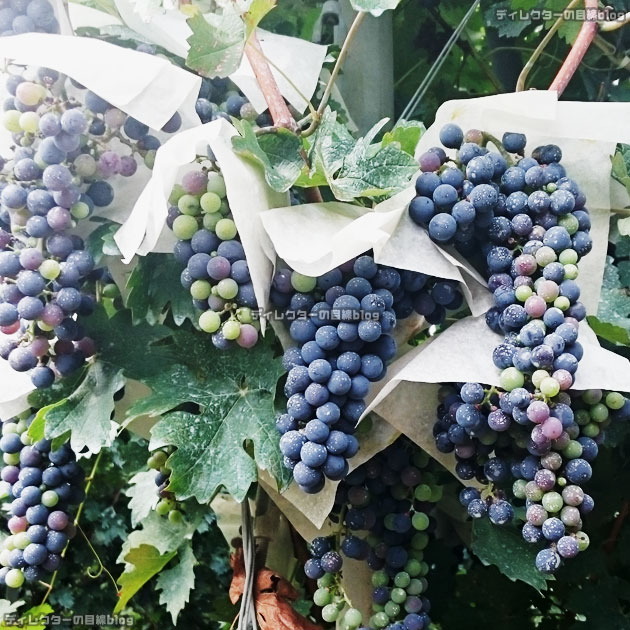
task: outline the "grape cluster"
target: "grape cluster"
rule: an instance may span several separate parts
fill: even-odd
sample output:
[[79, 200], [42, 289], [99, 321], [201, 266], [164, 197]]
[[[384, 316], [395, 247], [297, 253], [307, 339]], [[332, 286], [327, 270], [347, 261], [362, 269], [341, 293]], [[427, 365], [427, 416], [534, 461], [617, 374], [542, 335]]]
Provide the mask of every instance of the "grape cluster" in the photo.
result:
[[[430, 460], [426, 454], [410, 444], [404, 437], [350, 474], [339, 486], [332, 518], [340, 518], [341, 544], [335, 551], [333, 539], [317, 538], [310, 545], [312, 558], [304, 565], [307, 577], [318, 580], [318, 588], [313, 597], [314, 604], [323, 606], [322, 615], [325, 622], [341, 621], [340, 627], [350, 630], [360, 626], [364, 629], [423, 630], [430, 628], [430, 603], [426, 597], [428, 565], [423, 558], [433, 524], [430, 515], [434, 504], [442, 498], [442, 488], [434, 474], [426, 469]], [[365, 561], [373, 571], [372, 616], [364, 627], [361, 612], [349, 607], [340, 587], [338, 572], [343, 568], [340, 552], [348, 558]]]
[[348, 472], [347, 460], [357, 453], [360, 444], [354, 436], [356, 424], [366, 407], [365, 400], [372, 382], [382, 379], [386, 372], [386, 363], [396, 355], [396, 343], [391, 334], [398, 318], [408, 317], [415, 309], [434, 323], [442, 322], [448, 309], [461, 307], [463, 299], [456, 284], [408, 271], [401, 271], [377, 264], [371, 256], [363, 255], [317, 278], [308, 277], [289, 269], [281, 269], [274, 276], [271, 292], [271, 301], [284, 310], [283, 317], [291, 321], [289, 331], [291, 338], [299, 345], [286, 349], [283, 363], [288, 372], [284, 391], [288, 399], [286, 413], [278, 418], [276, 425], [281, 435], [280, 446], [286, 466], [292, 470], [295, 481], [305, 492], [316, 493], [322, 489], [326, 478], [340, 481]]
[[[95, 304], [95, 283], [103, 278], [104, 270], [95, 269], [95, 262], [81, 238], [71, 233], [78, 221], [89, 217], [95, 209], [108, 206], [114, 199], [114, 189], [107, 180], [118, 174], [131, 177], [137, 170], [136, 154], [142, 156], [147, 165], [152, 165], [159, 140], [149, 133], [149, 128], [111, 105], [92, 92], [86, 91], [81, 102], [64, 94], [67, 82], [54, 70], [26, 68], [22, 74], [10, 74], [5, 82], [10, 95], [4, 103], [3, 124], [12, 134], [15, 143], [10, 160], [0, 160], [0, 329], [5, 336], [0, 343], [0, 355], [17, 371], [30, 373], [34, 385], [39, 388], [51, 386], [57, 375], [66, 375], [80, 368], [94, 352], [94, 344], [85, 334], [77, 318], [92, 312]], [[164, 130], [175, 132], [182, 122], [176, 113]], [[110, 147], [110, 142], [115, 136], [124, 154]]]
[[200, 311], [199, 326], [204, 332], [212, 334], [212, 343], [219, 349], [231, 348], [235, 343], [244, 348], [250, 348], [256, 344], [258, 337], [257, 303], [244, 250], [239, 238], [226, 196], [225, 183], [220, 173], [213, 168], [205, 167], [201, 170], [188, 171], [171, 193], [167, 223], [178, 240], [174, 248], [174, 256], [179, 263], [186, 266], [181, 275], [182, 286], [189, 291], [195, 307]]
[[166, 466], [166, 462], [172, 451], [169, 446], [152, 452], [146, 463], [150, 470], [156, 470], [155, 479], [155, 483], [157, 487], [157, 492], [160, 499], [155, 508], [156, 513], [161, 516], [167, 517], [170, 522], [174, 524], [181, 523], [183, 519], [183, 505], [177, 501], [173, 493], [168, 490], [169, 481], [171, 470]]
[[[427, 223], [431, 237], [438, 242], [454, 242], [463, 251], [481, 251], [485, 256], [485, 269], [495, 305], [485, 316], [490, 328], [505, 338], [493, 351], [493, 361], [500, 371], [500, 388], [486, 388], [480, 383], [462, 383], [456, 392], [444, 391], [434, 431], [437, 448], [443, 452], [454, 452], [458, 460], [456, 471], [459, 477], [492, 484], [484, 493], [468, 487], [459, 499], [474, 519], [487, 515], [494, 524], [506, 524], [514, 518], [510, 496], [527, 501], [527, 520], [522, 535], [530, 542], [547, 541], [548, 546], [540, 551], [535, 564], [542, 572], [554, 573], [563, 558], [574, 557], [588, 542], [581, 529], [581, 515], [592, 509], [592, 501], [580, 487], [592, 477], [591, 462], [597, 451], [598, 422], [607, 421], [609, 408], [617, 417], [630, 417], [630, 403], [613, 391], [600, 403], [603, 394], [599, 392], [592, 421], [577, 421], [576, 393], [570, 391], [583, 350], [578, 340], [579, 323], [587, 313], [580, 299], [577, 262], [591, 250], [590, 221], [585, 196], [560, 164], [562, 152], [555, 144], [537, 147], [530, 157], [522, 157], [511, 167], [504, 156], [489, 153], [474, 141], [462, 144], [464, 133], [452, 123], [441, 130], [440, 138], [447, 148], [458, 148], [458, 159], [438, 175], [428, 168], [442, 168], [432, 151], [421, 158], [426, 169], [417, 182], [418, 193], [426, 192], [424, 187], [454, 170], [464, 176], [458, 165], [465, 164], [465, 176], [458, 190], [453, 184], [436, 183], [431, 201], [421, 193], [412, 204], [428, 206], [429, 202], [449, 211], [431, 215]], [[492, 139], [511, 162], [510, 154], [522, 155], [527, 140], [523, 134], [505, 133], [502, 144]], [[459, 221], [458, 207], [465, 203], [475, 220], [467, 227]], [[446, 185], [453, 204], [440, 205]], [[465, 135], [481, 142], [488, 135], [472, 131]], [[586, 392], [586, 403], [597, 394]], [[460, 202], [452, 193], [465, 197]]]
[[63, 551], [76, 530], [70, 514], [75, 506], [82, 502], [85, 496], [83, 488], [84, 473], [68, 443], [52, 451], [50, 440], [43, 440], [33, 443], [27, 432], [33, 416], [26, 418], [15, 418], [3, 421], [0, 442], [3, 461], [1, 472], [3, 498], [10, 501], [8, 527], [10, 535], [5, 538], [0, 553], [0, 584], [13, 588], [19, 588], [24, 582], [32, 583], [44, 578], [46, 574], [56, 571], [60, 565]]
[[52, 5], [48, 0], [1, 0], [0, 5], [0, 36], [10, 36], [32, 32], [59, 33], [59, 24]]

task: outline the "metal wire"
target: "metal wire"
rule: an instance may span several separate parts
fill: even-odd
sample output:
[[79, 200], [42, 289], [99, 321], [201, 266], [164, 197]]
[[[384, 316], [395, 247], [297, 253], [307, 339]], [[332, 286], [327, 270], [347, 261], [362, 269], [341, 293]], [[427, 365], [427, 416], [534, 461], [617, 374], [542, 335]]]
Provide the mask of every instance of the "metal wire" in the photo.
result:
[[481, 2], [481, 0], [475, 0], [456, 28], [443, 48], [414, 94], [400, 116], [398, 120], [406, 119], [415, 109], [426, 93], [432, 82], [460, 36], [468, 22]]

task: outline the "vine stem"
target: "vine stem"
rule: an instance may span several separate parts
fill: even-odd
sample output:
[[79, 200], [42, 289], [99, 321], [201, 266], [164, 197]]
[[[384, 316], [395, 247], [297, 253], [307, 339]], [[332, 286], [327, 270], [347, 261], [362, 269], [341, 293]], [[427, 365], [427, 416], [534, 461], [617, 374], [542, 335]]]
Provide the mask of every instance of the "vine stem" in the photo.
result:
[[245, 47], [245, 52], [254, 72], [256, 79], [266, 101], [275, 126], [286, 128], [292, 131], [297, 131], [297, 124], [290, 111], [281, 93], [277, 83], [263, 52], [259, 41], [255, 32], [253, 32], [250, 37]]
[[[89, 491], [91, 487], [97, 470], [104, 451], [102, 449], [98, 454], [95, 460], [89, 475], [86, 479], [87, 483], [85, 487], [85, 497], [79, 506], [74, 522], [74, 525], [78, 527], [79, 520], [83, 510]], [[40, 606], [46, 602], [54, 586], [58, 573], [57, 569], [53, 574], [47, 589], [40, 604]], [[64, 558], [66, 554], [69, 544], [69, 540], [61, 554], [61, 557]]]
[[309, 136], [315, 131], [324, 112], [331, 95], [335, 83], [340, 73], [343, 64], [347, 56], [351, 44], [366, 16], [365, 12], [360, 11], [355, 16], [346, 36], [332, 72], [326, 86], [315, 116], [307, 129], [302, 132], [302, 136]]
[[564, 22], [564, 11], [571, 9], [581, 2], [581, 0], [571, 0], [560, 16], [554, 23], [548, 31], [545, 36], [538, 45], [524, 66], [518, 78], [515, 90], [517, 92], [524, 91], [526, 80], [530, 72], [548, 44]]
[[577, 70], [583, 58], [594, 39], [598, 30], [598, 23], [594, 20], [589, 20], [589, 14], [597, 13], [598, 7], [598, 0], [585, 0], [586, 19], [582, 25], [577, 37], [571, 49], [558, 73], [549, 88], [549, 90], [556, 91], [560, 97]]
[[598, 23], [600, 31], [605, 32], [610, 32], [618, 29], [630, 23], [630, 12], [627, 12], [621, 20], [611, 20]]

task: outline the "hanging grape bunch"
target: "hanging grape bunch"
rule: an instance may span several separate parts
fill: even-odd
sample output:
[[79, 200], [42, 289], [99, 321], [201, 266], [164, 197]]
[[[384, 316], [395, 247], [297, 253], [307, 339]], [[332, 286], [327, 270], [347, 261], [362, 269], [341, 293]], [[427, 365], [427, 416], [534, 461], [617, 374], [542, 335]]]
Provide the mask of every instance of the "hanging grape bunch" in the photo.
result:
[[366, 408], [365, 400], [371, 383], [383, 379], [387, 364], [396, 354], [396, 343], [392, 335], [397, 319], [407, 318], [415, 311], [424, 315], [430, 323], [438, 324], [444, 321], [447, 310], [458, 310], [464, 301], [457, 284], [410, 271], [401, 271], [375, 263], [373, 256], [363, 255], [317, 278], [312, 278], [288, 269], [279, 269], [272, 282], [271, 301], [283, 310], [283, 318], [291, 320], [289, 331], [291, 339], [300, 345], [286, 349], [283, 363], [288, 373], [284, 391], [288, 399], [286, 413], [278, 418], [276, 425], [281, 435], [280, 446], [286, 466], [293, 471], [294, 479], [304, 492], [315, 493], [322, 489], [326, 479], [341, 480], [349, 471], [347, 460], [358, 452], [359, 444], [354, 435], [357, 422]]
[[[75, 372], [95, 351], [93, 341], [86, 337], [78, 319], [94, 309], [96, 285], [105, 271], [97, 269], [81, 238], [71, 233], [77, 222], [91, 216], [95, 210], [109, 206], [115, 197], [110, 181], [115, 175], [132, 176], [137, 170], [137, 155], [150, 167], [160, 142], [144, 124], [128, 116], [90, 91], [81, 92], [81, 101], [66, 95], [67, 80], [54, 70], [27, 68], [22, 73], [8, 75], [6, 86], [10, 95], [4, 105], [3, 123], [15, 142], [10, 158], [2, 163], [0, 179], [0, 330], [5, 336], [0, 342], [0, 354], [17, 372], [29, 372], [34, 385], [39, 388], [49, 387], [57, 377]], [[162, 129], [170, 134], [182, 124], [178, 113]], [[109, 145], [113, 137], [120, 141], [116, 150]]]
[[199, 324], [201, 330], [212, 335], [212, 342], [218, 349], [227, 349], [235, 344], [248, 349], [257, 343], [259, 326], [255, 311], [257, 304], [246, 258], [228, 202], [223, 178], [217, 170], [205, 169], [190, 171], [183, 176], [181, 185], [176, 185], [171, 194], [167, 224], [178, 239], [174, 249], [176, 261], [186, 266], [181, 275], [181, 282], [185, 289], [189, 290], [195, 307], [200, 311]]
[[[499, 388], [487, 388], [478, 383], [462, 383], [456, 391], [444, 390], [434, 431], [438, 450], [456, 453], [456, 473], [464, 480], [474, 478], [491, 486], [482, 493], [470, 487], [461, 492], [460, 500], [474, 519], [488, 516], [493, 523], [503, 526], [514, 519], [513, 499], [526, 500], [527, 520], [521, 532], [528, 542], [546, 544], [535, 559], [538, 570], [552, 574], [564, 558], [572, 557], [588, 546], [588, 538], [581, 530], [581, 516], [591, 511], [594, 502], [581, 488], [590, 478], [601, 427], [596, 425], [613, 417], [629, 418], [630, 405], [620, 393], [608, 393], [584, 393], [583, 403], [593, 399], [597, 408], [576, 419], [576, 400], [580, 393], [570, 391], [583, 350], [578, 338], [579, 323], [587, 313], [580, 299], [577, 262], [591, 250], [590, 223], [585, 197], [560, 163], [562, 152], [557, 145], [539, 146], [530, 157], [523, 157], [527, 137], [517, 133], [505, 133], [502, 142], [475, 130], [465, 133], [452, 123], [441, 129], [440, 139], [448, 149], [457, 149], [456, 160], [449, 160], [443, 150], [431, 150], [419, 158], [423, 171], [416, 183], [417, 196], [408, 207], [413, 221], [428, 228], [430, 238], [439, 243], [452, 244], [474, 260], [477, 250], [485, 256], [484, 267], [495, 304], [485, 316], [490, 328], [505, 337], [493, 352], [493, 362], [501, 371]], [[489, 153], [484, 144], [490, 139], [502, 153]]]
[[147, 461], [148, 468], [156, 471], [155, 476], [156, 491], [160, 499], [155, 508], [156, 513], [161, 516], [167, 517], [170, 522], [174, 524], [181, 523], [183, 519], [183, 505], [178, 502], [173, 493], [167, 490], [171, 471], [166, 465], [167, 460], [173, 449], [165, 448], [154, 451]]
[[41, 440], [34, 443], [28, 435], [28, 429], [34, 416], [3, 420], [0, 442], [3, 461], [1, 473], [3, 498], [8, 502], [10, 516], [7, 523], [9, 535], [4, 539], [0, 553], [0, 583], [11, 588], [18, 588], [25, 582], [34, 584], [59, 568], [63, 552], [68, 542], [77, 532], [71, 518], [75, 507], [86, 497], [83, 489], [84, 473], [68, 443], [52, 451], [50, 440]]
[[55, 15], [53, 7], [49, 0], [3, 0], [0, 4], [0, 36], [6, 36], [17, 35], [32, 32], [59, 33], [59, 23]]
[[[325, 622], [341, 621], [341, 628], [354, 629], [420, 630], [429, 629], [430, 602], [426, 597], [428, 565], [424, 560], [424, 549], [428, 546], [432, 524], [431, 513], [433, 505], [442, 498], [442, 488], [433, 473], [427, 470], [430, 458], [405, 438], [401, 439], [351, 473], [339, 486], [332, 518], [342, 518], [337, 537], [314, 539], [310, 545], [311, 558], [304, 564], [307, 578], [317, 580], [318, 589], [313, 596], [314, 604], [323, 607], [322, 616]], [[349, 607], [340, 578], [343, 565], [343, 556], [365, 562], [372, 571], [372, 616], [365, 625], [360, 611]]]

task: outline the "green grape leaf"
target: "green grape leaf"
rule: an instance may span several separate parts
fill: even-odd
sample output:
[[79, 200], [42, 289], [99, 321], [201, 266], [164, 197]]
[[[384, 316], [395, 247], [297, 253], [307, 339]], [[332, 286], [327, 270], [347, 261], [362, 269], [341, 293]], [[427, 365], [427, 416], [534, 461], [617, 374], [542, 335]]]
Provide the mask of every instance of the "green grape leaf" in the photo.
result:
[[161, 325], [150, 326], [146, 321], [133, 326], [129, 310], [120, 311], [110, 318], [102, 307], [96, 309], [94, 313], [82, 320], [88, 335], [95, 340], [99, 359], [104, 362], [121, 368], [128, 378], [141, 379], [160, 372], [164, 366], [172, 363], [173, 357], [171, 347], [160, 343], [172, 334], [172, 330]]
[[422, 135], [426, 129], [423, 123], [416, 121], [401, 121], [390, 131], [385, 133], [381, 144], [383, 147], [396, 142], [398, 147], [404, 152], [414, 157], [416, 147]]
[[29, 630], [44, 630], [47, 628], [47, 624], [42, 621], [41, 623], [37, 623], [37, 621], [54, 612], [53, 608], [48, 603], [44, 603], [30, 608], [22, 613], [20, 619]]
[[478, 519], [473, 522], [473, 529], [472, 550], [484, 565], [494, 565], [509, 579], [523, 581], [539, 591], [546, 590], [548, 577], [538, 571], [535, 566], [536, 549], [523, 540], [516, 527], [500, 527], [492, 525], [488, 519]]
[[120, 227], [119, 224], [109, 221], [107, 221], [92, 231], [85, 241], [85, 248], [92, 256], [97, 264], [101, 262], [102, 258], [106, 255], [120, 257], [121, 255], [117, 245], [114, 240], [114, 235]]
[[263, 134], [257, 137], [250, 123], [244, 120], [240, 121], [233, 120], [234, 124], [241, 135], [233, 137], [232, 142], [235, 152], [249, 160], [256, 162], [263, 167], [266, 180], [270, 187], [279, 192], [285, 192], [293, 185], [300, 175], [305, 165], [301, 152], [303, 147], [300, 138], [292, 132], [286, 129], [278, 129], [273, 133]]
[[131, 311], [134, 325], [144, 321], [152, 325], [159, 323], [170, 308], [175, 324], [179, 327], [187, 318], [196, 324], [198, 317], [190, 295], [182, 286], [180, 280], [181, 268], [172, 255], [151, 253], [145, 257], [141, 257], [127, 280], [127, 285], [128, 292], [126, 305]]
[[29, 429], [29, 434], [35, 441], [43, 438], [65, 440], [69, 435], [71, 448], [77, 453], [87, 450], [91, 453], [97, 453], [104, 446], [109, 446], [113, 440], [111, 414], [114, 409], [113, 395], [123, 387], [125, 382], [120, 368], [97, 361], [87, 368], [84, 378], [76, 389], [68, 397], [39, 410]]
[[152, 577], [158, 573], [178, 554], [174, 551], [161, 554], [157, 548], [147, 543], [132, 549], [123, 557], [126, 564], [124, 571], [118, 579], [118, 583], [120, 587], [119, 599], [114, 610], [114, 614], [123, 610], [129, 601]]
[[246, 26], [246, 38], [248, 39], [253, 31], [255, 30], [260, 22], [276, 5], [276, 0], [252, 0], [247, 12], [244, 14], [244, 18]]
[[356, 142], [346, 127], [337, 121], [338, 114], [327, 107], [323, 115], [309, 151], [312, 175], [315, 171], [323, 173], [327, 180], [332, 179], [335, 173], [342, 167], [345, 156], [351, 152]]
[[167, 611], [171, 614], [173, 625], [176, 625], [178, 615], [188, 602], [191, 591], [194, 587], [195, 582], [194, 567], [197, 562], [190, 545], [186, 545], [181, 547], [178, 553], [178, 563], [173, 567], [162, 572], [158, 578], [156, 588], [161, 591], [159, 598], [159, 603], [165, 605]]
[[149, 515], [156, 506], [159, 500], [155, 479], [156, 470], [140, 471], [130, 479], [129, 486], [125, 493], [130, 499], [128, 506], [131, 513], [130, 519], [132, 527], [135, 527]]
[[625, 328], [630, 330], [630, 298], [629, 289], [623, 286], [621, 282], [619, 269], [615, 266], [613, 258], [609, 256], [606, 260], [606, 266], [605, 268], [597, 316], [600, 321]]
[[617, 345], [623, 345], [630, 346], [630, 330], [617, 325], [601, 321], [596, 316], [588, 316], [587, 320], [590, 326], [597, 336], [610, 342]]
[[[630, 176], [628, 172], [628, 165], [625, 158], [626, 153], [622, 152], [621, 150], [617, 150], [611, 158], [611, 165], [612, 163], [611, 173], [613, 178], [625, 187], [628, 192], [630, 192]], [[618, 222], [621, 223], [622, 219]]]
[[519, 12], [516, 8], [512, 6], [510, 0], [501, 0], [503, 1], [494, 3], [485, 11], [484, 16], [485, 22], [496, 29], [500, 37], [514, 38], [521, 34], [532, 22], [527, 19], [520, 19]]
[[383, 14], [386, 10], [391, 10], [396, 8], [400, 2], [400, 0], [350, 0], [350, 3], [355, 11], [369, 12], [376, 17], [378, 17]]
[[237, 13], [227, 7], [222, 14], [214, 13], [203, 15], [199, 13], [186, 20], [192, 31], [192, 35], [187, 40], [190, 46], [186, 61], [186, 65], [203, 76], [210, 77], [226, 77], [237, 70], [240, 64], [244, 49], [246, 32], [243, 20]]
[[66, 398], [75, 390], [85, 374], [85, 369], [82, 369], [55, 381], [52, 386], [44, 389], [36, 389], [28, 395], [28, 402], [31, 407], [35, 409], [40, 409], [44, 407], [60, 401]]
[[[175, 337], [181, 362], [165, 366], [160, 374], [144, 381], [153, 391], [129, 410], [130, 417], [138, 415], [160, 416], [185, 403], [196, 403], [200, 408], [200, 414], [177, 412], [166, 415], [152, 428], [151, 450], [167, 445], [176, 446], [178, 450], [169, 457], [168, 466], [172, 471], [169, 488], [181, 499], [193, 496], [201, 503], [207, 503], [223, 485], [239, 502], [245, 497], [251, 483], [257, 480], [257, 466], [269, 471], [283, 488], [289, 480], [283, 464], [275, 428], [274, 396], [277, 382], [284, 371], [279, 357], [274, 357], [274, 341], [269, 334], [250, 350], [236, 348], [227, 353], [217, 350], [208, 342], [197, 342], [195, 351], [191, 346], [195, 338], [191, 335], [177, 333]], [[197, 356], [204, 356], [200, 363]]]

